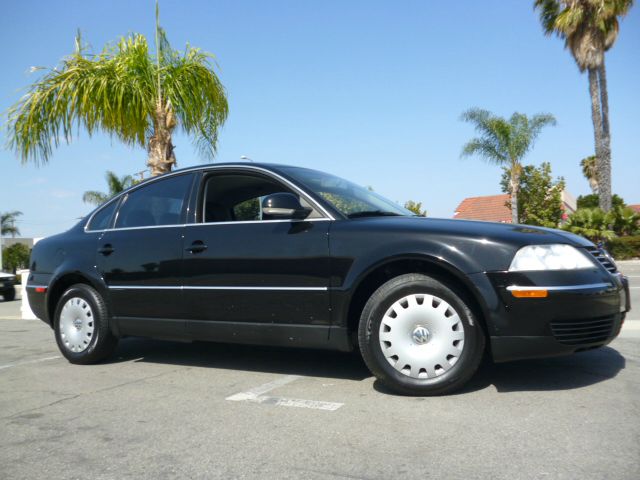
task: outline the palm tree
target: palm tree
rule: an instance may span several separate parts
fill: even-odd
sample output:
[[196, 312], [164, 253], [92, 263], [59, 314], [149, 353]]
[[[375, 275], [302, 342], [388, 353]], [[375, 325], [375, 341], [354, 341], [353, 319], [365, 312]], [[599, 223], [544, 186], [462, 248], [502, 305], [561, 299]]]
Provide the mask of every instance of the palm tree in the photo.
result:
[[418, 202], [411, 200], [409, 200], [405, 202], [404, 207], [405, 208], [413, 213], [418, 216], [426, 217], [428, 212], [427, 211], [422, 209], [422, 202]]
[[148, 151], [148, 165], [153, 176], [170, 171], [176, 162], [172, 134], [178, 126], [193, 137], [196, 148], [205, 156], [213, 156], [216, 151], [218, 132], [228, 115], [228, 105], [224, 89], [211, 64], [212, 55], [188, 45], [182, 53], [172, 49], [159, 22], [158, 7], [156, 3], [156, 54], [151, 56], [146, 38], [138, 33], [120, 39], [116, 46], [107, 46], [97, 55], [86, 54], [79, 33], [76, 38], [75, 52], [63, 60], [61, 65], [51, 70], [29, 88], [28, 93], [8, 111], [8, 138], [10, 147], [14, 149], [23, 162], [47, 162], [62, 139], [70, 143], [73, 127], [82, 124], [90, 136], [97, 131], [105, 132], [129, 145], [145, 146]]
[[597, 243], [614, 238], [616, 236], [614, 231], [609, 226], [614, 221], [612, 212], [607, 213], [598, 208], [585, 208], [579, 209], [568, 217], [567, 222], [561, 227], [563, 229], [588, 238], [594, 242]]
[[537, 114], [532, 117], [516, 112], [508, 119], [497, 116], [486, 110], [474, 108], [463, 113], [462, 120], [472, 123], [480, 136], [472, 139], [463, 147], [462, 156], [479, 155], [489, 162], [507, 167], [510, 171], [510, 183], [512, 223], [518, 223], [518, 207], [517, 198], [522, 168], [521, 160], [532, 147], [542, 128], [548, 125], [555, 125], [555, 118], [550, 114]]
[[640, 234], [640, 215], [630, 207], [617, 206], [612, 208], [611, 214], [612, 213], [613, 220], [610, 224], [615, 233], [620, 236], [630, 236]]
[[608, 213], [612, 205], [610, 132], [605, 62], [605, 52], [611, 48], [617, 38], [619, 27], [618, 17], [625, 16], [633, 4], [633, 0], [534, 0], [534, 8], [539, 8], [541, 22], [547, 35], [556, 34], [565, 41], [565, 47], [569, 49], [581, 72], [588, 71], [589, 87], [597, 164], [600, 208]]
[[598, 195], [599, 191], [599, 187], [597, 175], [597, 159], [595, 155], [592, 155], [581, 160], [580, 164], [582, 168], [582, 172], [585, 177], [588, 181], [593, 194]]
[[112, 171], [107, 171], [105, 177], [108, 187], [108, 193], [106, 193], [95, 191], [86, 191], [83, 195], [83, 201], [90, 204], [99, 205], [105, 202], [112, 197], [133, 185], [135, 182], [131, 175], [126, 175], [119, 177]]
[[22, 215], [22, 212], [18, 211], [12, 211], [10, 212], [4, 212], [0, 214], [0, 235], [4, 236], [9, 235], [13, 237], [20, 235], [20, 230], [15, 224], [17, 220], [17, 217]]

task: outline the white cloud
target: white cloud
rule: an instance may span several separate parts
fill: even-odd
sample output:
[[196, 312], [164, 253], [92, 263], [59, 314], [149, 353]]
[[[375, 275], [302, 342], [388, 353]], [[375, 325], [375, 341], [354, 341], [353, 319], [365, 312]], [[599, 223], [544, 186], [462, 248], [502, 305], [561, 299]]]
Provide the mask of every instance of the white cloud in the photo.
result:
[[76, 192], [68, 190], [60, 189], [54, 189], [50, 191], [50, 195], [55, 198], [61, 199], [66, 198], [72, 197], [76, 195]]
[[48, 180], [44, 177], [35, 177], [19, 184], [18, 183], [18, 187], [25, 187], [41, 185], [45, 184]]

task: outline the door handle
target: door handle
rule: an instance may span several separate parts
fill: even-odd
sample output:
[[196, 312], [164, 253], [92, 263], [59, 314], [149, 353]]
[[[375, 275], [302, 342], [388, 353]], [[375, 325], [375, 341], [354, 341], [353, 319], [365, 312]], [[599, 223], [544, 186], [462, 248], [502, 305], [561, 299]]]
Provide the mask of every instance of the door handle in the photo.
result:
[[104, 246], [98, 249], [98, 253], [103, 254], [101, 255], [107, 256], [114, 252], [114, 249], [111, 244], [105, 244]]
[[203, 242], [199, 240], [192, 242], [191, 246], [185, 248], [186, 251], [190, 253], [199, 253], [204, 251], [208, 248], [206, 244]]

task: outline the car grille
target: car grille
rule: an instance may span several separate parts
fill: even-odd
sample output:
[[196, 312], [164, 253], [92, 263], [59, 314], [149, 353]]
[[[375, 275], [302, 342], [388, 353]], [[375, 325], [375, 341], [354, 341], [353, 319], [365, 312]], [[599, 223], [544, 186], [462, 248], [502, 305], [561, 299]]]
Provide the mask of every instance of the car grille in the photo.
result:
[[609, 316], [607, 317], [602, 317], [586, 320], [557, 320], [551, 322], [551, 329], [554, 336], [558, 342], [568, 345], [585, 345], [594, 343], [603, 342], [611, 336], [614, 323], [614, 317]]
[[587, 251], [597, 259], [608, 271], [612, 273], [616, 273], [617, 269], [614, 263], [610, 259], [606, 253], [602, 249], [595, 247], [586, 247]]

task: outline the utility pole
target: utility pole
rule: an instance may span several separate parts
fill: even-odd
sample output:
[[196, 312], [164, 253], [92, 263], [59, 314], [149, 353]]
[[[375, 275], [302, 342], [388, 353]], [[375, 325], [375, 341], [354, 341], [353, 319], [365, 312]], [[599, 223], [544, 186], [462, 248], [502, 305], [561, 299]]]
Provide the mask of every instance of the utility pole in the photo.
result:
[[146, 169], [135, 173], [133, 174], [136, 175], [140, 177], [140, 181], [144, 180], [144, 175], [148, 170]]

